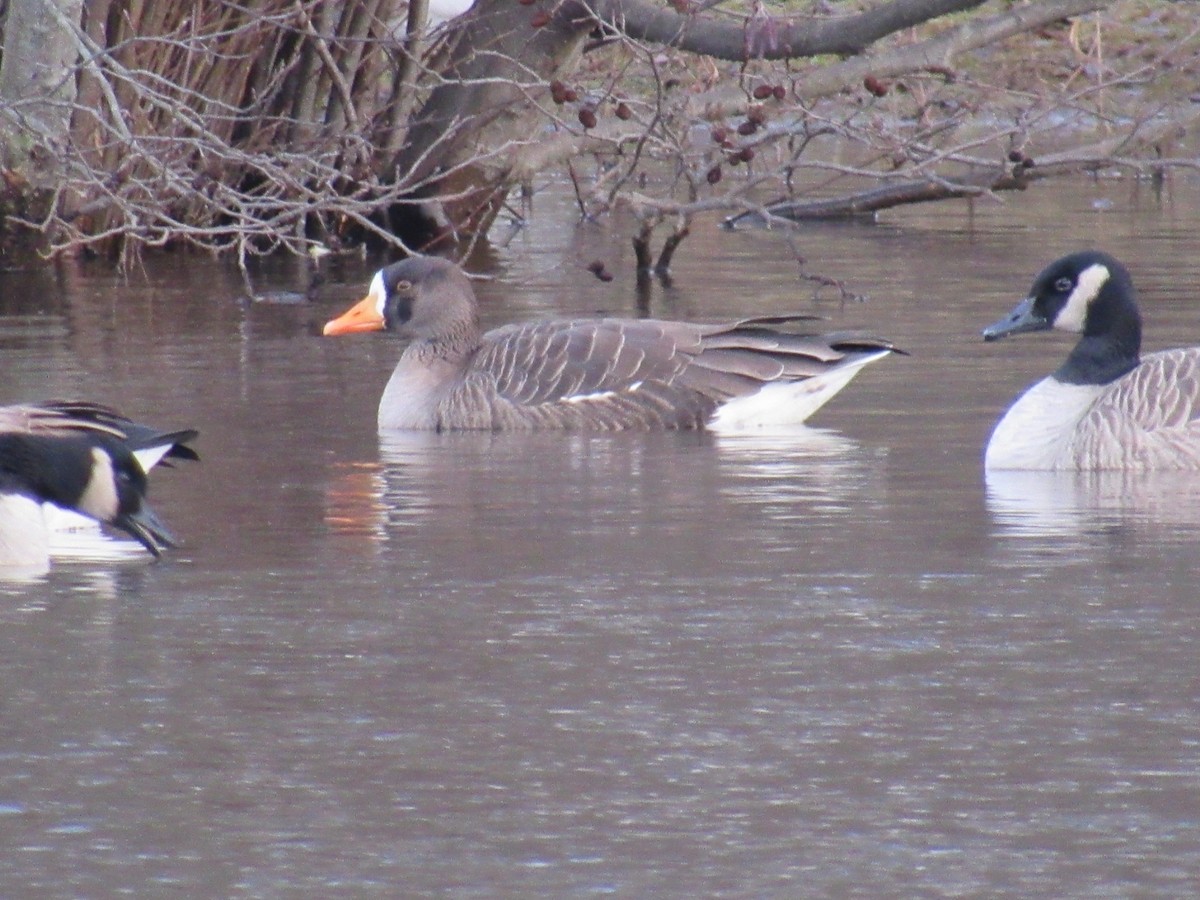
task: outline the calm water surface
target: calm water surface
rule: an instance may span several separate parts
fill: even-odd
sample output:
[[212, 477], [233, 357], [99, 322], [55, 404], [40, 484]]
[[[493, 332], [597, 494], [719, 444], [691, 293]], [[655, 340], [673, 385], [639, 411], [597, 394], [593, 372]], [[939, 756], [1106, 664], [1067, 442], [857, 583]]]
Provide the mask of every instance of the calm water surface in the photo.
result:
[[[1045, 262], [1080, 245], [1107, 246], [1130, 264], [1143, 294], [1149, 349], [1200, 342], [1199, 183], [1180, 179], [1163, 195], [1125, 183], [1085, 182], [1039, 189], [1011, 203], [909, 210], [878, 226], [809, 227], [793, 236], [811, 271], [842, 280], [859, 302], [801, 280], [783, 235], [698, 228], [682, 249], [672, 285], [637, 289], [625, 230], [572, 229], [569, 199], [541, 197], [537, 223], [475, 260], [487, 322], [590, 311], [709, 318], [798, 309], [891, 336], [913, 354], [872, 366], [801, 433], [723, 439], [702, 435], [414, 435], [377, 439], [374, 407], [400, 346], [385, 336], [320, 339], [318, 325], [360, 295], [373, 267], [355, 260], [334, 264], [312, 303], [246, 302], [236, 273], [200, 260], [153, 261], [128, 283], [98, 264], [0, 277], [0, 402], [85, 395], [162, 425], [199, 427], [203, 463], [155, 473], [153, 503], [186, 543], [162, 561], [61, 562], [41, 581], [0, 585], [0, 894], [13, 897], [986, 896], [1184, 897], [1200, 891], [1200, 482], [1180, 476], [982, 479], [980, 451], [994, 419], [1019, 390], [1057, 365], [1070, 341], [1047, 334], [984, 346], [978, 331], [1010, 309]], [[259, 273], [258, 290], [304, 290], [305, 272], [282, 264]], [[602, 284], [583, 269], [598, 257], [618, 276]]]

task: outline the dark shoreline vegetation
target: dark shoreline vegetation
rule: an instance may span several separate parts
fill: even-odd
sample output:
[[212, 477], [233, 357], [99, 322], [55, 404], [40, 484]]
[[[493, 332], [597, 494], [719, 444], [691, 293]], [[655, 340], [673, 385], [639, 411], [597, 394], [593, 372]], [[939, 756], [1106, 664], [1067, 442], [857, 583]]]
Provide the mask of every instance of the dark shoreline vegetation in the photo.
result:
[[434, 28], [423, 27], [427, 4], [385, 0], [234, 3], [212, 0], [183, 8], [58, 0], [50, 20], [35, 0], [14, 0], [5, 9], [0, 88], [1, 262], [13, 268], [57, 255], [97, 255], [128, 268], [145, 251], [189, 248], [236, 257], [243, 270], [250, 257], [281, 252], [302, 255], [374, 250], [466, 254], [502, 212], [520, 220], [546, 178], [570, 180], [582, 220], [598, 220], [619, 209], [633, 213], [638, 267], [666, 272], [698, 215], [722, 214], [732, 223], [872, 216], [895, 205], [1023, 190], [1046, 178], [1096, 171], [1151, 178], [1198, 166], [1192, 137], [1200, 106], [1193, 95], [1200, 70], [1200, 32], [1183, 5], [1134, 0], [1056, 0], [1022, 5], [976, 0], [890, 0], [835, 4], [831, 14], [801, 3], [763, 11], [733, 4], [480, 0], [464, 15]]

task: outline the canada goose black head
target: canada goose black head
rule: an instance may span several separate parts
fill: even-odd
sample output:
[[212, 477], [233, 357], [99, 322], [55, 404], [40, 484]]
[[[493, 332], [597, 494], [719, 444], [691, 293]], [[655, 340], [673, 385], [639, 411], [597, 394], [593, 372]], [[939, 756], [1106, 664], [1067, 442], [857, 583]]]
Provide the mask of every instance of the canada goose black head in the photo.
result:
[[983, 330], [984, 341], [992, 341], [1015, 334], [1053, 329], [1081, 335], [1081, 339], [1064, 364], [1054, 375], [1062, 382], [1082, 384], [1106, 384], [1132, 370], [1138, 364], [1141, 341], [1141, 317], [1137, 306], [1131, 277], [1125, 266], [1108, 254], [1098, 251], [1083, 251], [1068, 255], [1050, 264], [1036, 278], [1027, 296], [1006, 317]]
[[127, 532], [157, 557], [164, 548], [175, 546], [175, 539], [146, 503], [147, 478], [145, 472], [132, 451], [119, 439], [103, 433], [82, 432], [74, 434], [38, 434], [0, 433], [0, 458], [3, 468], [5, 490], [79, 512]]

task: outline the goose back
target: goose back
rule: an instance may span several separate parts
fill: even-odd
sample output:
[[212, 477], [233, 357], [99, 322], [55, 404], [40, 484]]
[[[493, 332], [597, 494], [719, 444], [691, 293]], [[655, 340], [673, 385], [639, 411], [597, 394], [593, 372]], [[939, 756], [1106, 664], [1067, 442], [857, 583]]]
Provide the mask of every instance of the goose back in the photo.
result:
[[[507, 326], [486, 334], [439, 397], [433, 427], [446, 430], [461, 429], [523, 430], [534, 429], [596, 430], [704, 428], [725, 403], [755, 394], [769, 384], [825, 378], [841, 367], [851, 376], [862, 358], [889, 354], [891, 343], [868, 337], [843, 336], [841, 345], [818, 336], [789, 333], [777, 328], [809, 317], [751, 319], [720, 326], [655, 320], [608, 319], [553, 321]], [[412, 391], [416, 379], [406, 375], [398, 389]], [[386, 422], [398, 428], [414, 427], [414, 420]], [[790, 418], [798, 422], [812, 413], [813, 408]], [[790, 417], [778, 416], [780, 425]]]

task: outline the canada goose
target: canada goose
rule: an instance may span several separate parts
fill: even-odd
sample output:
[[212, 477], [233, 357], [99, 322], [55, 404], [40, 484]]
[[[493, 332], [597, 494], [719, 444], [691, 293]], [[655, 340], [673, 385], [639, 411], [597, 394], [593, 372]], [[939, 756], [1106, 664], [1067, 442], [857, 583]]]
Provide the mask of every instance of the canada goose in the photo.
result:
[[176, 541], [145, 502], [148, 469], [163, 458], [198, 459], [197, 453], [185, 444], [197, 436], [194, 430], [163, 432], [132, 422], [113, 410], [96, 404], [75, 402], [53, 402], [0, 407], [0, 567], [45, 568], [48, 562], [51, 528], [43, 504], [72, 510], [128, 532], [156, 556]]
[[1200, 347], [1173, 349], [1140, 357], [1141, 321], [1129, 271], [1112, 256], [1095, 250], [1068, 255], [1046, 267], [1037, 277], [1028, 296], [1005, 318], [982, 332], [987, 342], [1022, 332], [1056, 329], [1083, 335], [1060, 368], [1021, 394], [996, 425], [985, 452], [985, 469], [1092, 470], [1117, 469], [1200, 469]]
[[803, 315], [763, 316], [715, 326], [672, 321], [606, 318], [544, 321], [506, 326], [484, 333], [480, 330], [476, 300], [470, 282], [454, 263], [426, 256], [397, 262], [375, 273], [367, 297], [324, 327], [326, 336], [387, 329], [413, 339], [403, 353], [381, 398], [378, 415], [379, 430], [534, 429], [592, 430], [702, 428], [729, 431], [759, 425], [798, 425], [847, 384], [862, 366], [898, 351], [889, 341], [858, 334], [807, 335], [777, 328], [814, 317]]

